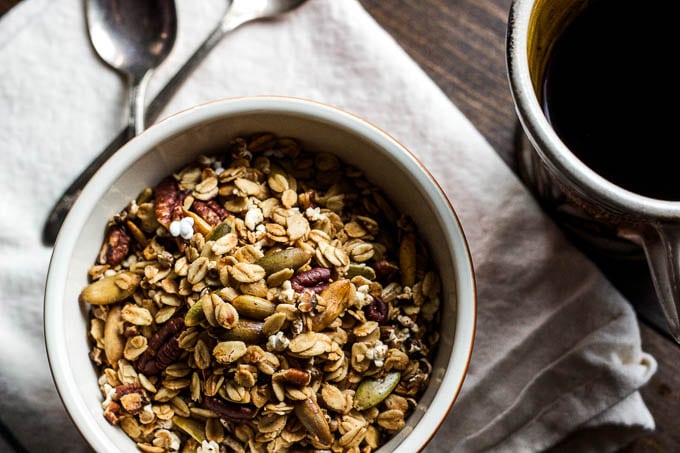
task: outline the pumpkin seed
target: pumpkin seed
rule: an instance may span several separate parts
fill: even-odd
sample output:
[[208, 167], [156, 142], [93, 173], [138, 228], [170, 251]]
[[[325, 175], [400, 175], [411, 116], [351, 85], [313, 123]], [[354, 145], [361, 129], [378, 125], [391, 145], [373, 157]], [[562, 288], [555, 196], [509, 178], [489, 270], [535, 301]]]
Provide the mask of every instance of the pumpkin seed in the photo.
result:
[[202, 304], [202, 300], [199, 299], [196, 303], [194, 303], [187, 312], [184, 319], [187, 327], [197, 326], [206, 318], [204, 314]]
[[297, 248], [290, 248], [268, 254], [257, 260], [255, 263], [262, 267], [268, 276], [286, 268], [290, 268], [296, 270], [309, 261], [312, 255], [304, 250]]
[[105, 277], [90, 284], [83, 289], [79, 297], [80, 302], [84, 302], [95, 305], [111, 304], [124, 300], [132, 295], [137, 288], [141, 280], [141, 276], [128, 271], [124, 271], [117, 274]]
[[274, 288], [280, 286], [285, 281], [290, 279], [294, 274], [294, 270], [291, 268], [285, 268], [269, 275], [266, 282], [269, 288]]
[[262, 331], [264, 323], [245, 319], [239, 319], [239, 322], [231, 330], [222, 330], [219, 334], [221, 340], [230, 341], [242, 341], [250, 344], [254, 344], [260, 341], [263, 336]]
[[361, 411], [368, 409], [377, 405], [390, 395], [399, 383], [401, 376], [401, 372], [392, 372], [386, 374], [383, 378], [377, 379], [365, 378], [359, 385], [355, 394], [354, 401], [354, 408]]
[[232, 226], [230, 220], [226, 220], [213, 227], [211, 231], [206, 238], [207, 241], [216, 241], [232, 231]]
[[351, 263], [346, 274], [346, 278], [350, 279], [356, 276], [361, 276], [370, 280], [375, 280], [376, 276], [375, 270], [371, 267], [367, 265], [363, 264], [359, 264]]
[[236, 308], [240, 315], [260, 320], [264, 319], [276, 311], [276, 305], [268, 300], [258, 297], [250, 295], [239, 295], [232, 301], [232, 305]]
[[206, 440], [205, 432], [205, 428], [203, 423], [193, 419], [183, 417], [175, 416], [172, 420], [174, 425], [175, 425], [190, 436], [195, 440], [200, 443]]

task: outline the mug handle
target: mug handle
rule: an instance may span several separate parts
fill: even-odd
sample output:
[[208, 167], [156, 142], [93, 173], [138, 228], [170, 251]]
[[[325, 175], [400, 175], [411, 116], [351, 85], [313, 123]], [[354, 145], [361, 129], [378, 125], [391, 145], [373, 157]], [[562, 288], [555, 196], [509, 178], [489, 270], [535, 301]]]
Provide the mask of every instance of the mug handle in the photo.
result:
[[680, 226], [668, 224], [652, 224], [640, 230], [630, 230], [620, 231], [619, 235], [636, 243], [643, 248], [647, 259], [656, 293], [671, 334], [678, 343], [680, 343]]

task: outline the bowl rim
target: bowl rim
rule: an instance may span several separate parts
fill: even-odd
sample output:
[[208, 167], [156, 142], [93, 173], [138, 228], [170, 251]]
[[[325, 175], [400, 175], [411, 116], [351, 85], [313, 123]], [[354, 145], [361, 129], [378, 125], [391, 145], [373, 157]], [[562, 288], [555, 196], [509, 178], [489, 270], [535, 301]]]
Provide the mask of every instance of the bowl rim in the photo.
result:
[[[110, 444], [104, 444], [100, 431], [87, 417], [88, 411], [83, 402], [74, 397], [74, 383], [69, 368], [65, 367], [66, 349], [59, 309], [64, 304], [63, 295], [66, 282], [66, 270], [78, 236], [71, 231], [80, 231], [95, 204], [105, 193], [114, 181], [138, 159], [159, 144], [198, 125], [226, 116], [259, 113], [299, 114], [349, 129], [375, 145], [388, 151], [391, 147], [397, 149], [421, 171], [434, 190], [430, 197], [439, 197], [445, 204], [457, 230], [450, 233], [458, 234], [466, 260], [459, 260], [466, 265], [457, 269], [458, 278], [466, 280], [470, 291], [467, 310], [461, 310], [463, 297], [459, 298], [455, 315], [456, 321], [452, 350], [448, 357], [446, 370], [430, 405], [440, 398], [443, 390], [452, 396], [442, 403], [447, 406], [438, 409], [434, 427], [427, 428], [424, 418], [430, 413], [427, 409], [414, 428], [397, 448], [397, 451], [420, 451], [431, 441], [443, 423], [456, 401], [468, 372], [476, 333], [477, 303], [476, 277], [468, 241], [457, 214], [445, 192], [430, 172], [411, 151], [384, 130], [363, 118], [333, 105], [307, 99], [285, 96], [243, 96], [215, 100], [187, 108], [165, 118], [125, 144], [94, 175], [79, 196], [65, 220], [55, 242], [47, 273], [43, 307], [44, 338], [50, 371], [58, 394], [67, 413], [79, 433], [87, 443], [98, 451], [115, 451]], [[454, 377], [451, 367], [454, 355], [465, 354], [462, 368]], [[425, 431], [418, 437], [413, 436], [419, 426]]]

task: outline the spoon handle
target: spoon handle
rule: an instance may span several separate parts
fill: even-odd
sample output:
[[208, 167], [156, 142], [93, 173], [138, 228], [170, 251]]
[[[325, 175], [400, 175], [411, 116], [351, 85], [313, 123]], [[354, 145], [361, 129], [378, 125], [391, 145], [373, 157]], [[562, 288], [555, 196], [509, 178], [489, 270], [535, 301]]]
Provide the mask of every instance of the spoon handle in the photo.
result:
[[49, 246], [53, 245], [55, 241], [60, 228], [65, 218], [73, 204], [80, 194], [83, 188], [96, 172], [104, 163], [111, 156], [121, 147], [135, 135], [134, 127], [128, 125], [125, 129], [120, 132], [109, 144], [88, 166], [78, 177], [65, 191], [53, 207], [47, 219], [43, 229], [42, 238], [43, 244]]
[[[106, 160], [135, 135], [135, 124], [130, 124], [114, 138], [112, 142], [100, 153], [65, 191], [51, 210], [43, 229], [42, 241], [45, 246], [54, 246], [58, 232], [70, 209], [84, 187], [98, 169], [103, 165]], [[226, 34], [249, 20], [251, 18], [236, 16], [231, 16], [228, 12], [216, 28], [212, 31], [201, 45], [173, 76], [150, 103], [146, 110], [145, 116], [146, 124], [152, 124], [158, 117], [162, 110], [188, 77]]]
[[153, 124], [160, 114], [163, 109], [190, 75], [199, 65], [224, 36], [228, 32], [220, 25], [214, 29], [201, 45], [180, 68], [166, 84], [150, 103], [146, 110], [146, 124]]
[[129, 92], [129, 106], [130, 110], [129, 119], [129, 127], [133, 129], [135, 136], [140, 134], [144, 131], [146, 122], [145, 119], [145, 104], [146, 90], [153, 71], [149, 70], [139, 79], [130, 78], [129, 83], [130, 87]]

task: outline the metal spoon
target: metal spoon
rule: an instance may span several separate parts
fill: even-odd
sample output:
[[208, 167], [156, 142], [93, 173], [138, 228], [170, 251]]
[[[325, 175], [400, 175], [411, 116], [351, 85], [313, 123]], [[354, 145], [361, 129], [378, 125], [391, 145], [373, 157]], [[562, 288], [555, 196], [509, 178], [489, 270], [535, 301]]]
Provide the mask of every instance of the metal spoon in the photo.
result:
[[[151, 123], [157, 118], [161, 111], [186, 79], [225, 35], [246, 23], [262, 19], [269, 19], [294, 9], [308, 0], [227, 0], [228, 8], [217, 26], [151, 102], [146, 111], [146, 122]], [[68, 212], [80, 193], [82, 189], [101, 165], [124, 144], [129, 140], [126, 131], [122, 131], [79, 176], [64, 193], [56, 203], [46, 221], [43, 231], [42, 238], [43, 244], [50, 246], [54, 244], [59, 230]]]
[[153, 71], [169, 54], [174, 44], [177, 31], [177, 20], [174, 0], [87, 0], [86, 5], [87, 24], [91, 43], [102, 60], [110, 66], [126, 76], [129, 84], [129, 127], [135, 136], [144, 130], [144, 116], [145, 94], [149, 79]]

